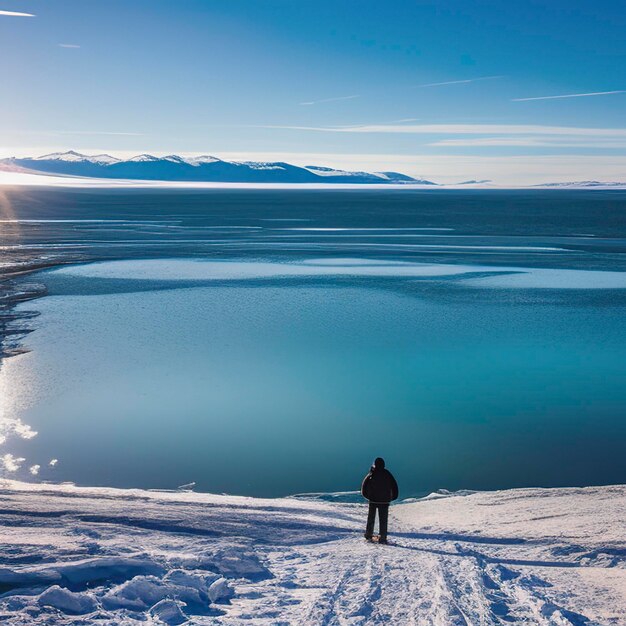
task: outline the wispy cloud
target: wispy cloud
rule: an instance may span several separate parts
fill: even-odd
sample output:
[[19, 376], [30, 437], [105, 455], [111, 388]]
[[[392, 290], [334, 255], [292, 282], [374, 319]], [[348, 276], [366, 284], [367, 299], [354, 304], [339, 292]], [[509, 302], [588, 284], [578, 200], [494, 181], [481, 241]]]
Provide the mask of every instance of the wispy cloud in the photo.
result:
[[431, 87], [451, 85], [464, 84], [476, 82], [481, 81], [499, 79], [504, 77], [498, 75], [496, 76], [487, 76], [474, 78], [472, 79], [458, 80], [439, 82], [417, 85], [417, 87]]
[[58, 46], [62, 48], [78, 49], [82, 46], [75, 44], [59, 43]]
[[626, 93], [626, 90], [612, 90], [614, 91], [593, 92], [569, 94], [545, 96], [518, 98], [513, 99], [510, 101], [518, 102], [542, 100], [562, 99], [571, 98], [588, 97], [619, 94]]
[[144, 136], [142, 133], [126, 132], [93, 131], [51, 131], [46, 134], [55, 135], [74, 135], [97, 136], [122, 136], [139, 137]]
[[347, 96], [334, 97], [312, 101], [299, 102], [299, 105], [304, 106], [308, 106], [325, 103], [340, 101], [355, 99], [361, 97], [358, 95], [351, 95]]
[[[420, 118], [404, 118], [400, 119], [392, 120], [388, 120], [381, 122], [376, 123], [382, 125], [404, 124], [408, 124], [414, 122], [419, 121]], [[340, 129], [344, 130], [351, 129], [360, 129], [364, 127], [363, 123], [359, 124], [355, 124], [328, 127], [334, 129]]]
[[558, 138], [518, 136], [516, 137], [498, 137], [476, 138], [442, 139], [426, 145], [437, 147], [547, 147], [560, 148], [564, 147], [573, 148], [610, 148], [619, 149], [626, 148], [626, 139], [620, 137], [613, 141], [608, 138], [599, 140], [592, 138], [586, 140], [579, 138], [557, 137]]
[[35, 17], [35, 15], [30, 13], [20, 12], [8, 11], [4, 10], [0, 10], [0, 16], [17, 17]]
[[375, 124], [377, 125], [315, 127], [305, 126], [262, 126], [268, 128], [322, 132], [347, 133], [379, 133], [402, 134], [448, 134], [471, 135], [545, 135], [618, 137], [626, 137], [626, 128], [601, 128], [532, 125], [482, 124], [400, 124]]

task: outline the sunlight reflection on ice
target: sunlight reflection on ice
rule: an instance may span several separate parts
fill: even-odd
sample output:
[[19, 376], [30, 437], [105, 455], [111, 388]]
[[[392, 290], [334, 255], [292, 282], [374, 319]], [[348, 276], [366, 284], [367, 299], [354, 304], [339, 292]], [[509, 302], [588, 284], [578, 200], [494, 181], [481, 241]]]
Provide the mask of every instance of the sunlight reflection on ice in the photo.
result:
[[[15, 437], [27, 440], [34, 438], [37, 434], [29, 425], [24, 423], [21, 419], [9, 417], [7, 403], [10, 397], [10, 395], [5, 388], [0, 388], [0, 446], [7, 444], [11, 438]], [[0, 472], [5, 472], [12, 473], [18, 471], [26, 459], [25, 458], [16, 456], [12, 453], [3, 451], [0, 455]]]

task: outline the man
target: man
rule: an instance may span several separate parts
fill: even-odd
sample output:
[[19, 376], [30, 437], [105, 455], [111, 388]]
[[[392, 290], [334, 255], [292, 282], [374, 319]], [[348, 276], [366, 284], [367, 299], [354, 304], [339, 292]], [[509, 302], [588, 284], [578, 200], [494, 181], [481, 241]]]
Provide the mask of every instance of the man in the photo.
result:
[[369, 502], [369, 508], [365, 536], [366, 540], [372, 541], [375, 520], [377, 510], [379, 519], [379, 543], [386, 544], [389, 506], [390, 502], [398, 498], [398, 486], [394, 477], [385, 467], [385, 460], [379, 457], [374, 462], [369, 472], [365, 477], [362, 484], [361, 493]]

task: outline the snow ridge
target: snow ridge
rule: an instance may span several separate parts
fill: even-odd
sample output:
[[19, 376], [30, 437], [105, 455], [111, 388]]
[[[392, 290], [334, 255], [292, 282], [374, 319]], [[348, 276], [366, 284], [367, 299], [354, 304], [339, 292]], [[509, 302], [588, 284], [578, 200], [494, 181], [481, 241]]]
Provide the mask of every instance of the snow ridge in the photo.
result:
[[88, 156], [74, 151], [68, 151], [61, 153], [53, 153], [33, 158], [32, 160], [39, 161], [60, 161], [70, 163], [91, 163], [103, 165], [109, 165], [115, 163], [121, 162], [121, 160], [106, 154], [100, 154]]

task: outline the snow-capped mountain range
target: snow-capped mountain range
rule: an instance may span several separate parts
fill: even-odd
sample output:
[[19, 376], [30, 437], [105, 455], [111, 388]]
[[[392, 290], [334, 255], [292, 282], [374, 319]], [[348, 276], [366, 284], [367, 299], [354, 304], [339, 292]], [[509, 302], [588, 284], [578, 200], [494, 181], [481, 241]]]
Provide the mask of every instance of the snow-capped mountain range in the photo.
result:
[[353, 172], [312, 165], [302, 167], [283, 162], [239, 162], [223, 160], [213, 156], [182, 157], [174, 154], [162, 157], [145, 154], [141, 154], [128, 159], [121, 159], [105, 154], [89, 155], [68, 151], [27, 158], [11, 158], [0, 160], [0, 166], [5, 169], [69, 176], [96, 178], [163, 181], [227, 182], [232, 183], [326, 183], [377, 184], [409, 184], [432, 185], [437, 184], [427, 180], [417, 179], [398, 172]]

